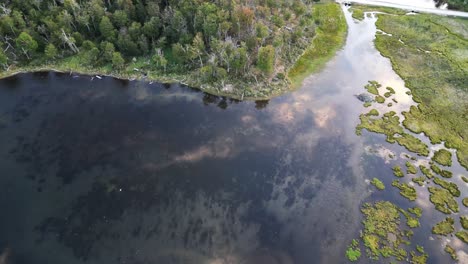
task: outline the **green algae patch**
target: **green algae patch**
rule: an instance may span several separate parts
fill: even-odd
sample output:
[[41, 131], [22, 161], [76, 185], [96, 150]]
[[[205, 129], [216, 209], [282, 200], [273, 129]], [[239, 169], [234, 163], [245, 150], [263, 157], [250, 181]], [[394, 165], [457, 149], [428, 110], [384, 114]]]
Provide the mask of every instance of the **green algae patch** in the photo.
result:
[[387, 106], [388, 107], [392, 107], [394, 105], [392, 103], [388, 103]]
[[371, 184], [375, 186], [378, 190], [384, 190], [385, 188], [385, 186], [383, 182], [376, 178], [373, 178], [371, 182]]
[[432, 179], [434, 176], [431, 170], [428, 168], [422, 165], [419, 166], [419, 167], [423, 175], [425, 175], [428, 179]]
[[459, 197], [460, 195], [460, 191], [457, 185], [454, 183], [446, 181], [437, 177], [435, 178], [434, 179], [434, 183], [449, 191], [454, 197]]
[[425, 182], [426, 178], [421, 176], [422, 177], [417, 177], [412, 179], [412, 181], [416, 183], [420, 186], [423, 186]]
[[466, 183], [468, 183], [468, 178], [464, 176], [461, 176], [461, 179]]
[[381, 104], [385, 103], [385, 98], [379, 95], [378, 94], [375, 98], [375, 100], [376, 102]]
[[416, 200], [417, 196], [416, 189], [406, 183], [401, 183], [397, 180], [392, 181], [392, 185], [400, 190], [400, 195], [401, 195], [411, 201], [412, 201]]
[[410, 151], [422, 156], [428, 156], [430, 151], [429, 150], [428, 146], [425, 144], [419, 139], [411, 135], [406, 133], [401, 133], [401, 137], [395, 138], [396, 142], [400, 145], [403, 146]]
[[379, 116], [379, 114], [378, 110], [374, 109], [370, 110], [366, 115], [367, 116]]
[[464, 229], [468, 229], [468, 216], [464, 215], [466, 216], [460, 216], [460, 222], [462, 226]]
[[353, 262], [358, 260], [361, 256], [361, 251], [359, 247], [359, 243], [358, 240], [354, 239], [353, 238], [351, 245], [347, 247], [346, 254], [347, 259]]
[[379, 89], [381, 86], [381, 84], [374, 80], [372, 81], [368, 81], [368, 83], [369, 84], [365, 85], [365, 89], [370, 93], [375, 95], [379, 95], [378, 87]]
[[386, 87], [386, 90], [388, 90], [387, 94], [388, 92], [390, 95], [395, 94], [395, 90], [391, 87]]
[[453, 260], [458, 260], [456, 253], [456, 252], [450, 245], [446, 245], [444, 249], [444, 251], [450, 255]]
[[445, 214], [457, 213], [459, 210], [458, 204], [451, 194], [450, 192], [445, 189], [440, 188], [436, 187], [428, 187], [428, 189], [430, 193], [430, 200], [435, 206], [436, 210], [437, 210]]
[[468, 244], [468, 232], [464, 230], [463, 231], [459, 231], [455, 233], [456, 237], [463, 241], [463, 242]]
[[412, 164], [411, 164], [408, 160], [405, 164], [407, 168], [407, 173], [412, 174], [416, 174], [417, 172], [417, 168]]
[[451, 166], [452, 164], [452, 155], [449, 151], [444, 149], [440, 149], [434, 153], [434, 155], [432, 159], [434, 161], [441, 165], [446, 166]]
[[[407, 228], [414, 228], [419, 226], [419, 218], [421, 213], [420, 209], [413, 208], [407, 211], [388, 201], [379, 201], [374, 203], [366, 203], [362, 206], [361, 211], [364, 217], [363, 224], [364, 228], [361, 232], [360, 238], [366, 249], [366, 254], [368, 258], [375, 260], [392, 257], [399, 261], [403, 261], [409, 258], [415, 263], [426, 263], [427, 255], [422, 247], [416, 246], [416, 250], [410, 252], [410, 255], [405, 249], [411, 244], [410, 240], [413, 234], [412, 230]], [[348, 248], [346, 255], [356, 253], [357, 243], [353, 242]], [[406, 220], [407, 227], [401, 225], [401, 220]]]
[[434, 164], [432, 164], [431, 167], [432, 170], [437, 174], [445, 178], [451, 178], [453, 175], [453, 173], [449, 171], [441, 169], [441, 168]]
[[468, 207], [468, 197], [464, 197], [466, 198], [463, 198], [462, 203], [465, 207]]
[[412, 207], [414, 208], [409, 208], [408, 211], [409, 212], [418, 217], [419, 219], [422, 215], [422, 209], [418, 207]]
[[446, 236], [454, 232], [455, 228], [454, 227], [454, 219], [450, 217], [447, 217], [446, 219], [438, 223], [432, 228], [432, 232], [433, 234], [442, 235]]
[[415, 228], [420, 226], [420, 223], [418, 219], [413, 217], [408, 217], [407, 219], [407, 223], [406, 223], [408, 227], [413, 228]]
[[391, 143], [395, 142], [393, 138], [395, 134], [404, 134], [403, 129], [400, 125], [400, 121], [398, 116], [396, 116], [394, 111], [386, 113], [380, 118], [376, 118], [367, 114], [361, 114], [360, 119], [361, 123], [357, 125], [356, 129], [356, 133], [360, 136], [362, 129], [367, 129], [368, 131], [383, 134], [387, 136], [387, 141]]
[[371, 106], [373, 104], [370, 102], [366, 102], [362, 105], [365, 107], [366, 107], [366, 108]]
[[411, 255], [411, 259], [410, 263], [417, 264], [423, 264], [427, 263], [428, 256], [429, 255], [425, 253], [421, 254], [417, 254], [417, 253], [413, 251], [409, 254]]
[[404, 175], [404, 174], [402, 170], [399, 166], [394, 166], [393, 169], [392, 169], [395, 176], [400, 178], [405, 176]]

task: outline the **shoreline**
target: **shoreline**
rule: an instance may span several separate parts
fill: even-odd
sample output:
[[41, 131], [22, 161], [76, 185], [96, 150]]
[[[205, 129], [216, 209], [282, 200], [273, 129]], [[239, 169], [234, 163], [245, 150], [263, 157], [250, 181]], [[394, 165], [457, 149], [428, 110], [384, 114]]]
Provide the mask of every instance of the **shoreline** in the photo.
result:
[[[336, 3], [331, 3], [327, 4], [316, 4], [315, 9], [318, 13], [320, 8], [326, 8], [333, 12], [336, 12], [334, 18], [337, 19], [338, 30], [330, 33], [325, 30], [318, 27], [317, 34], [314, 36], [309, 45], [297, 59], [294, 64], [290, 66], [284, 79], [274, 79], [273, 81], [240, 79], [229, 78], [221, 82], [211, 83], [201, 83], [196, 72], [188, 72], [184, 74], [172, 73], [163, 73], [156, 71], [144, 69], [140, 70], [137, 63], [128, 63], [124, 69], [115, 72], [105, 66], [89, 69], [82, 65], [73, 62], [73, 56], [62, 59], [48, 65], [43, 65], [18, 67], [12, 70], [0, 72], [0, 79], [11, 77], [22, 73], [43, 72], [51, 72], [70, 73], [93, 76], [94, 75], [110, 77], [123, 80], [127, 80], [150, 81], [169, 84], [182, 84], [212, 95], [244, 101], [268, 100], [286, 93], [299, 89], [306, 78], [321, 71], [333, 58], [346, 42], [347, 30], [347, 23], [341, 5]], [[147, 58], [143, 56], [136, 58], [141, 61]], [[323, 45], [328, 43], [332, 45]]]

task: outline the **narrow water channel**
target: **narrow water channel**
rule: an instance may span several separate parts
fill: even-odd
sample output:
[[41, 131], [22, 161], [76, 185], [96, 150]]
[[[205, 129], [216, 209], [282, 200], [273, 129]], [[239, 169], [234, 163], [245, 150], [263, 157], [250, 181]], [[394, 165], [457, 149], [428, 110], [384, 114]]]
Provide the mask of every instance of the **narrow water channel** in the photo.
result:
[[[388, 151], [403, 151], [399, 146], [389, 146], [381, 136], [366, 133], [361, 137], [354, 135], [360, 113], [367, 111], [355, 95], [364, 92], [364, 85], [370, 80], [377, 80], [384, 86], [393, 86], [399, 103], [390, 108], [385, 105], [379, 107], [400, 112], [413, 104], [402, 81], [393, 71], [389, 60], [381, 56], [373, 45], [376, 18], [371, 16], [358, 23], [345, 11], [349, 29], [346, 45], [321, 73], [309, 77], [301, 89], [265, 102], [242, 102], [210, 96], [188, 87], [125, 81], [108, 78], [90, 80], [89, 76], [49, 73], [23, 74], [0, 81], [0, 206], [2, 213], [0, 220], [0, 251], [8, 249], [11, 263], [266, 263], [343, 263], [346, 245], [359, 233], [361, 216], [359, 206], [371, 193], [366, 181], [380, 173], [392, 177], [388, 158]], [[398, 194], [383, 198], [405, 203]], [[433, 263], [442, 263], [448, 256], [434, 256]], [[429, 237], [420, 235], [423, 245]]]

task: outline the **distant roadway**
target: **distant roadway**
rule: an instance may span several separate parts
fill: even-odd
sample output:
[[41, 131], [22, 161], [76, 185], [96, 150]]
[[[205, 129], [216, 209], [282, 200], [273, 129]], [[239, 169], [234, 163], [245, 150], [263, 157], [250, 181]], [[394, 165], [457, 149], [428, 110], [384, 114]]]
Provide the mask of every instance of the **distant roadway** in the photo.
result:
[[390, 7], [419, 12], [430, 13], [434, 14], [451, 16], [462, 17], [468, 18], [468, 12], [464, 12], [444, 9], [432, 8], [413, 6], [410, 3], [406, 4], [398, 4], [387, 1], [381, 0], [344, 0], [336, 0], [336, 2], [341, 3], [354, 3], [370, 5], [379, 6]]

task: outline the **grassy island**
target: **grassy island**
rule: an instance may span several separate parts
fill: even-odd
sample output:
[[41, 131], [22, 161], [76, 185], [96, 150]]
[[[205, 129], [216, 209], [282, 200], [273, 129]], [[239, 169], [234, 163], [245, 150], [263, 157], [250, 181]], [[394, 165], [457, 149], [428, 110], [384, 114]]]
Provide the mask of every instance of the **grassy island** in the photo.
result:
[[129, 1], [66, 0], [62, 1], [24, 1], [8, 1], [0, 13], [0, 78], [22, 72], [50, 70], [98, 75], [107, 75], [121, 78], [183, 83], [210, 93], [240, 99], [265, 99], [282, 93], [299, 86], [304, 78], [320, 69], [344, 43], [346, 32], [346, 22], [339, 5], [335, 3], [316, 3], [312, 1], [237, 1], [222, 0], [215, 3], [206, 0], [172, 1], [137, 0]]

